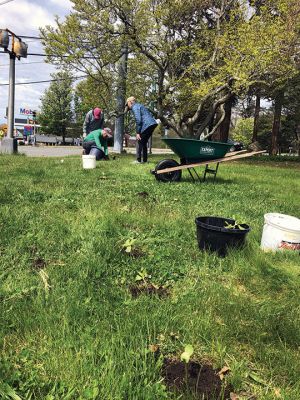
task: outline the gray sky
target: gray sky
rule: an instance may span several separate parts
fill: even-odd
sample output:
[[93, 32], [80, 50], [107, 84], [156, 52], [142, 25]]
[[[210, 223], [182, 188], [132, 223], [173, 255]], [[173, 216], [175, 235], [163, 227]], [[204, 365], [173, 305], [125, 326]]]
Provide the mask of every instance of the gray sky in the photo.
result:
[[[62, 18], [69, 13], [72, 7], [71, 1], [67, 0], [14, 0], [6, 4], [0, 5], [0, 29], [9, 29], [18, 35], [35, 36], [39, 36], [39, 27], [54, 24], [55, 14]], [[26, 59], [16, 60], [16, 82], [24, 82], [44, 80], [50, 79], [50, 73], [55, 72], [55, 68], [52, 66], [43, 62], [43, 57], [29, 56]], [[20, 117], [19, 112], [19, 108], [24, 108], [39, 109], [40, 103], [40, 98], [44, 91], [49, 86], [49, 82], [44, 84], [16, 85], [15, 112], [15, 117]], [[8, 83], [9, 55], [0, 53], [0, 83]], [[8, 86], [0, 86], [0, 123], [6, 122], [5, 115], [5, 111], [8, 101]], [[28, 46], [28, 52], [35, 53], [44, 53], [43, 47], [38, 40], [24, 39]]]

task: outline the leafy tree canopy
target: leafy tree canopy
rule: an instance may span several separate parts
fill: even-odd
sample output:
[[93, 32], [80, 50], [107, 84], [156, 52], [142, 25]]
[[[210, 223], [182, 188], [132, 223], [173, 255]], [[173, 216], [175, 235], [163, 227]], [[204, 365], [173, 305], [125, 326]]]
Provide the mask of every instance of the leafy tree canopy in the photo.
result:
[[251, 143], [253, 126], [253, 118], [240, 118], [237, 122], [231, 134], [234, 140], [243, 142], [245, 145], [249, 145]]
[[69, 126], [72, 119], [72, 109], [71, 105], [73, 96], [72, 95], [72, 80], [70, 74], [67, 72], [63, 71], [51, 75], [54, 80], [41, 98], [42, 103], [41, 112], [39, 115], [39, 121], [42, 127], [42, 130], [46, 133], [58, 135], [66, 136], [67, 128]]
[[235, 0], [224, 1], [198, 0], [73, 0], [73, 10], [63, 23], [58, 20], [55, 28], [49, 26], [41, 32], [50, 62], [63, 63], [67, 68], [83, 71], [97, 82], [107, 82], [108, 76], [112, 77], [110, 94], [114, 94], [115, 65], [121, 54], [124, 43], [129, 47], [128, 94], [137, 94], [150, 100], [153, 94], [149, 88], [154, 79], [156, 83], [155, 95], [157, 115], [165, 125], [169, 125], [180, 135], [199, 137], [201, 133], [208, 132], [207, 136], [214, 133], [224, 118], [224, 104], [233, 94], [238, 95], [245, 94], [251, 86], [258, 84], [263, 85], [280, 85], [296, 74], [295, 56], [298, 50], [300, 3], [295, 0], [268, 0], [259, 2], [259, 13], [254, 13], [248, 2]]

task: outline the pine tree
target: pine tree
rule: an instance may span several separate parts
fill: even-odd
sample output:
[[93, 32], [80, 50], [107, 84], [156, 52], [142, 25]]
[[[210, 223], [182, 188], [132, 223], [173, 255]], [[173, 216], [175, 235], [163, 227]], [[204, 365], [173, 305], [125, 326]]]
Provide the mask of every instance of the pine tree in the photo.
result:
[[73, 91], [72, 86], [72, 79], [69, 73], [64, 71], [59, 72], [51, 75], [54, 80], [44, 94], [41, 99], [42, 104], [41, 108], [41, 112], [39, 116], [39, 121], [42, 127], [42, 131], [48, 134], [61, 135], [63, 139], [63, 143], [65, 143], [65, 138], [67, 134], [67, 129], [70, 125], [73, 117], [72, 110]]

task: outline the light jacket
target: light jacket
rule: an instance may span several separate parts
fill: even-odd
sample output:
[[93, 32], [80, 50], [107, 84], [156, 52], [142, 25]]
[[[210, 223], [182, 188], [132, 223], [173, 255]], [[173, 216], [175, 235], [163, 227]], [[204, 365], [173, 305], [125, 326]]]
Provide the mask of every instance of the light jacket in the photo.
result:
[[102, 129], [103, 128], [104, 120], [104, 115], [102, 111], [100, 119], [95, 119], [93, 112], [93, 110], [90, 110], [86, 115], [83, 125], [83, 136], [84, 138], [91, 132], [98, 129]]
[[151, 126], [156, 125], [157, 125], [157, 123], [152, 114], [145, 106], [139, 103], [135, 103], [132, 107], [131, 110], [133, 113], [135, 118], [136, 124], [136, 132], [140, 134], [144, 132], [145, 130]]

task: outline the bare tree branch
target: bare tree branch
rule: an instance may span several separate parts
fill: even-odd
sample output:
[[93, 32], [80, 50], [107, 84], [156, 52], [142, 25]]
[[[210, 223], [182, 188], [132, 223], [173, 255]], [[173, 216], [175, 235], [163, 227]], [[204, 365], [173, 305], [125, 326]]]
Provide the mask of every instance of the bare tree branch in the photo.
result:
[[224, 120], [226, 115], [225, 110], [224, 103], [220, 105], [221, 113], [221, 117], [217, 123], [211, 131], [206, 134], [203, 138], [203, 140], [205, 140], [213, 135], [219, 127]]
[[187, 122], [188, 125], [194, 125], [199, 119], [203, 110], [203, 108], [208, 99], [213, 97], [222, 91], [229, 88], [229, 86], [227, 83], [223, 85], [213, 90], [213, 91], [209, 93], [205, 96], [203, 98], [200, 102], [196, 111], [193, 117], [189, 118]]

